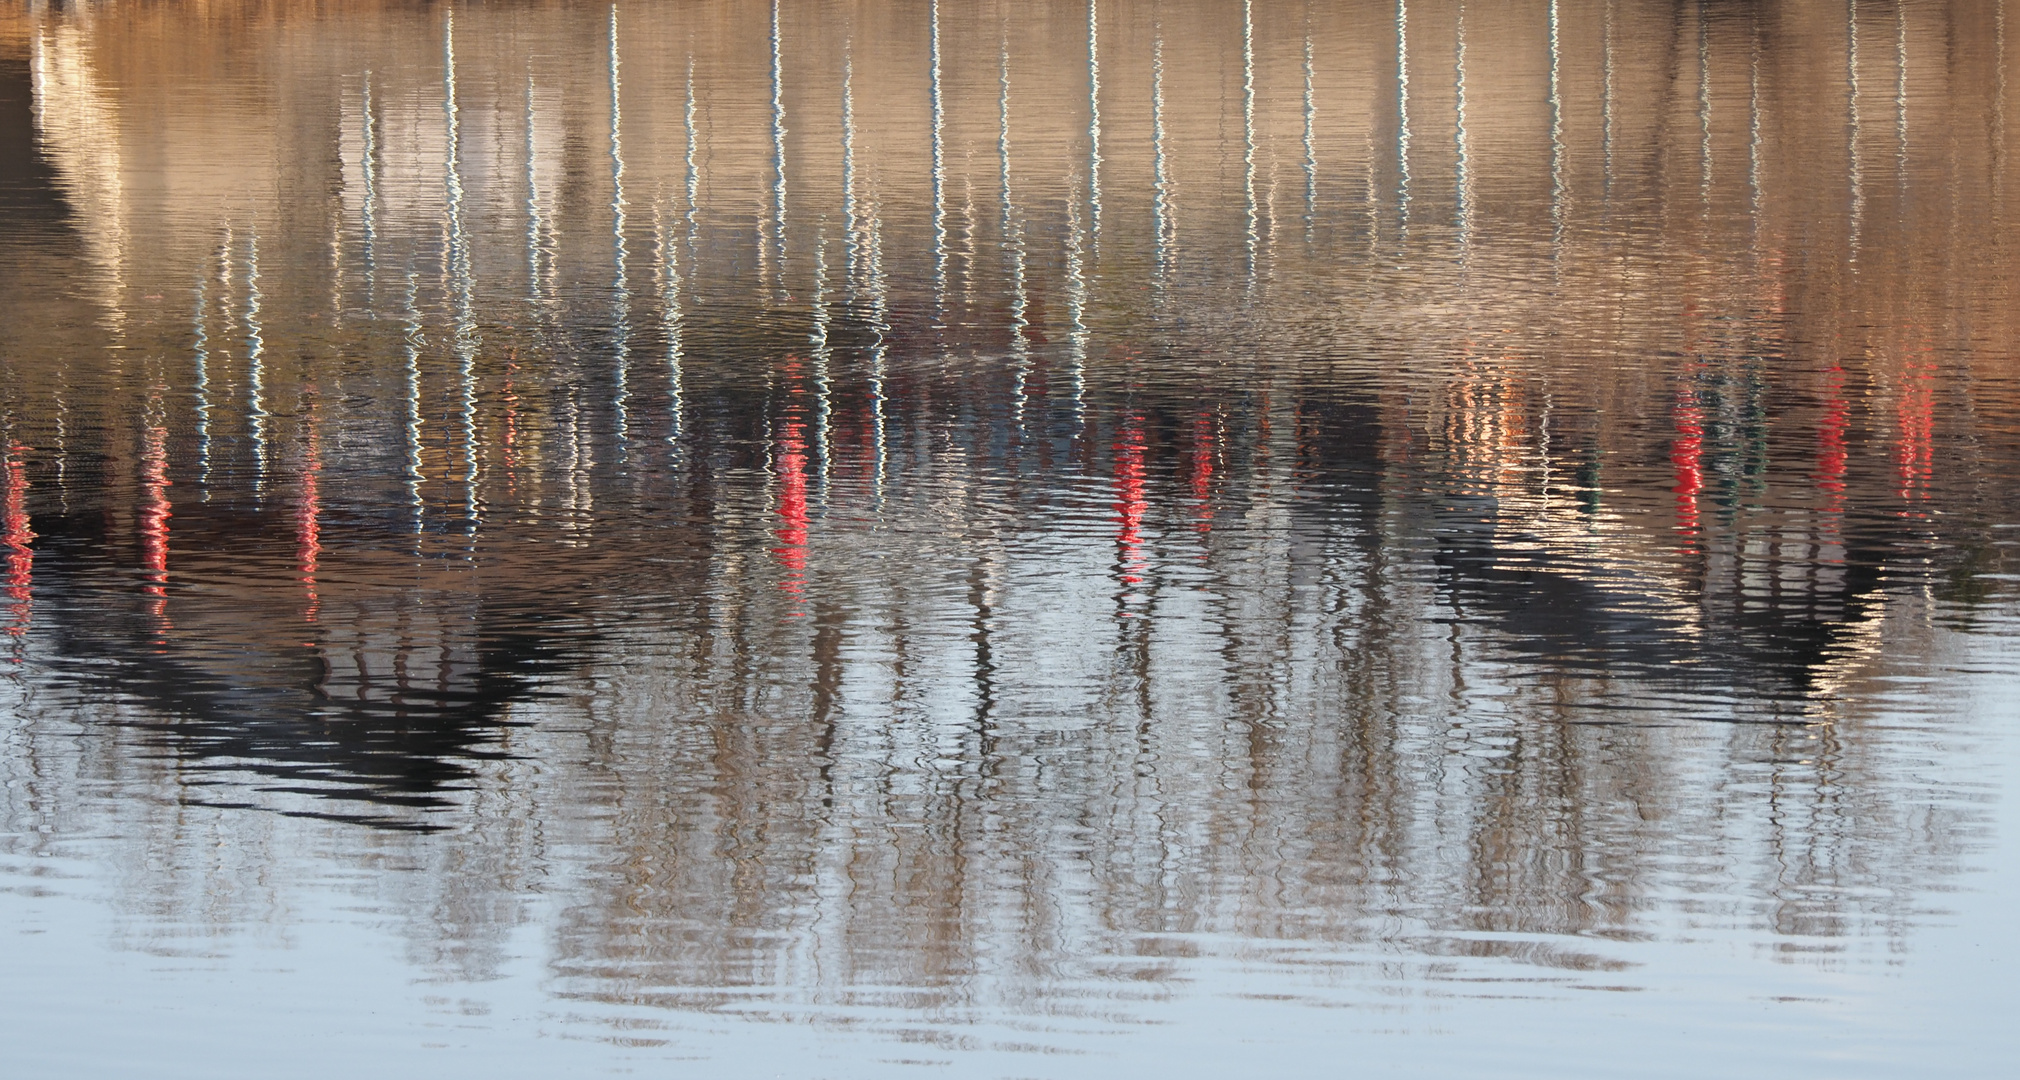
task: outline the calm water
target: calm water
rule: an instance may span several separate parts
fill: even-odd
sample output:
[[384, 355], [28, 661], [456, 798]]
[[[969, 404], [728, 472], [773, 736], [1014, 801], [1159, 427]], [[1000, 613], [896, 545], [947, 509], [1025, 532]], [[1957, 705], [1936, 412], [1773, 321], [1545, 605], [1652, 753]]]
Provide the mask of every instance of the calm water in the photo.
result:
[[10, 1], [0, 7], [0, 1053], [9, 1076], [1110, 1075], [1985, 1075], [2010, 1066], [2020, 864], [2020, 165], [2004, 0], [1023, 3], [177, 4]]

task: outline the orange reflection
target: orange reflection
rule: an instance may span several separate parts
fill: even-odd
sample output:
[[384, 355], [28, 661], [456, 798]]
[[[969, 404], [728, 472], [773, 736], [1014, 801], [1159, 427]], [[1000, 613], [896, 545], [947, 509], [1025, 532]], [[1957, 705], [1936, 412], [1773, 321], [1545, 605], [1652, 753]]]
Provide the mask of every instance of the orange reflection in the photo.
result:
[[[809, 521], [807, 498], [807, 453], [805, 409], [801, 399], [806, 395], [801, 376], [802, 365], [797, 357], [789, 357], [783, 366], [788, 383], [789, 403], [781, 423], [774, 455], [774, 469], [778, 484], [777, 509], [781, 524], [774, 532], [782, 545], [772, 550], [787, 572], [781, 588], [796, 600], [803, 598], [805, 591]], [[789, 616], [803, 616], [803, 610], [793, 610]]]
[[4, 521], [0, 521], [0, 545], [5, 551], [5, 590], [8, 601], [8, 635], [18, 639], [25, 635], [31, 616], [33, 551], [31, 545], [35, 537], [26, 508], [27, 481], [24, 457], [29, 448], [16, 444], [9, 447], [5, 464]]
[[1828, 509], [1842, 510], [1845, 491], [1845, 479], [1847, 460], [1846, 434], [1849, 408], [1843, 394], [1844, 370], [1835, 364], [1826, 371], [1824, 413], [1818, 435], [1817, 487], [1826, 494]]
[[1698, 364], [1692, 363], [1684, 374], [1683, 384], [1678, 393], [1674, 417], [1675, 438], [1672, 443], [1671, 460], [1674, 470], [1673, 488], [1677, 506], [1677, 528], [1684, 535], [1686, 547], [1691, 546], [1700, 531], [1700, 496], [1703, 489], [1704, 414], [1695, 387]]
[[145, 428], [142, 461], [143, 503], [139, 519], [143, 562], [150, 613], [160, 631], [164, 633], [169, 629], [166, 611], [166, 591], [172, 506], [166, 492], [171, 483], [167, 477], [166, 428], [157, 424]]
[[1115, 476], [1119, 578], [1123, 584], [1133, 586], [1141, 583], [1146, 561], [1143, 554], [1142, 525], [1147, 507], [1145, 492], [1145, 440], [1140, 417], [1132, 416], [1125, 419], [1113, 447]]
[[1211, 500], [1212, 486], [1218, 454], [1218, 425], [1212, 412], [1200, 412], [1194, 417], [1190, 466], [1190, 486], [1195, 508], [1196, 528], [1203, 535], [1211, 530], [1213, 515]]
[[1935, 364], [1929, 360], [1910, 361], [1904, 368], [1902, 392], [1897, 403], [1898, 440], [1895, 458], [1898, 484], [1896, 494], [1904, 500], [1927, 499], [1927, 487], [1932, 474], [1934, 387]]
[[320, 607], [319, 591], [316, 577], [322, 548], [320, 541], [320, 504], [319, 477], [322, 466], [319, 431], [315, 422], [315, 412], [311, 407], [308, 417], [304, 468], [301, 481], [301, 497], [295, 516], [298, 565], [306, 596], [304, 613], [305, 621], [312, 623], [317, 621]]

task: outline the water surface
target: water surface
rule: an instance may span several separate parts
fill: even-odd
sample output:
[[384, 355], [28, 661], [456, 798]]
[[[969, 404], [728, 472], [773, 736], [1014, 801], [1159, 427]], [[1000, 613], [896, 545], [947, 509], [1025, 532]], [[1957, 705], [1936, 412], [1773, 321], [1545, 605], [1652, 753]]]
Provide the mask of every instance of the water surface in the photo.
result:
[[2003, 1], [1408, 3], [179, 5], [33, 2], [0, 9], [0, 956], [0, 1040], [21, 1075], [649, 1074], [839, 1076], [1328, 1075], [1982, 1075], [2011, 1059], [2008, 898], [2020, 887], [2020, 604], [2020, 282]]

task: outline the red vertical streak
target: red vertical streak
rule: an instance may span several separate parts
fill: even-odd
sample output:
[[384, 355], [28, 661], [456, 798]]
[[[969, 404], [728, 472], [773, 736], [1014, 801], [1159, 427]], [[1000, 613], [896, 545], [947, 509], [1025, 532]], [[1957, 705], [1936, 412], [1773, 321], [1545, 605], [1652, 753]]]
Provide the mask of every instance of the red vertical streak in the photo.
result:
[[1935, 364], [1926, 362], [1910, 362], [1904, 370], [1904, 386], [1897, 405], [1899, 436], [1895, 457], [1898, 481], [1897, 495], [1904, 500], [1925, 498], [1932, 473], [1933, 447], [1933, 375]]
[[[807, 493], [808, 447], [805, 434], [806, 426], [801, 400], [805, 392], [797, 377], [800, 369], [797, 360], [789, 360], [784, 369], [791, 380], [789, 404], [781, 423], [774, 453], [774, 470], [778, 485], [777, 508], [780, 524], [774, 532], [782, 545], [772, 550], [786, 571], [786, 577], [780, 587], [797, 602], [805, 595], [809, 520]], [[794, 610], [788, 614], [794, 617], [804, 615], [803, 610]]]
[[320, 602], [317, 575], [322, 547], [320, 540], [320, 509], [319, 474], [322, 466], [319, 435], [312, 410], [309, 415], [305, 463], [301, 483], [301, 499], [296, 511], [297, 558], [305, 591], [304, 621], [314, 623], [319, 618]]
[[1133, 586], [1141, 583], [1145, 562], [1143, 554], [1142, 525], [1147, 507], [1145, 495], [1145, 441], [1139, 417], [1126, 419], [1113, 447], [1115, 473], [1117, 538], [1120, 579], [1123, 584]]
[[1687, 547], [1699, 536], [1701, 518], [1699, 500], [1703, 487], [1704, 416], [1696, 397], [1694, 379], [1696, 364], [1686, 372], [1686, 382], [1679, 392], [1674, 419], [1676, 436], [1672, 444], [1671, 460], [1674, 468], [1674, 489], [1677, 505], [1678, 529], [1684, 536]]
[[18, 639], [25, 635], [30, 621], [32, 602], [33, 533], [26, 508], [27, 480], [23, 458], [29, 448], [17, 444], [9, 447], [4, 469], [4, 520], [0, 520], [0, 547], [5, 553], [4, 581], [8, 607], [7, 634]]
[[1211, 500], [1212, 486], [1218, 452], [1217, 426], [1211, 413], [1202, 412], [1194, 418], [1192, 453], [1190, 465], [1190, 487], [1195, 506], [1196, 528], [1202, 535], [1211, 531], [1213, 515]]
[[172, 507], [166, 490], [172, 483], [167, 477], [166, 428], [159, 426], [145, 428], [141, 476], [144, 499], [139, 518], [143, 566], [147, 583], [145, 591], [150, 598], [150, 613], [160, 631], [167, 631], [166, 591]]
[[1826, 494], [1827, 509], [1834, 511], [1842, 510], [1844, 500], [1847, 459], [1846, 436], [1849, 408], [1843, 394], [1844, 373], [1842, 367], [1833, 365], [1827, 372], [1825, 387], [1824, 413], [1818, 434], [1817, 488]]

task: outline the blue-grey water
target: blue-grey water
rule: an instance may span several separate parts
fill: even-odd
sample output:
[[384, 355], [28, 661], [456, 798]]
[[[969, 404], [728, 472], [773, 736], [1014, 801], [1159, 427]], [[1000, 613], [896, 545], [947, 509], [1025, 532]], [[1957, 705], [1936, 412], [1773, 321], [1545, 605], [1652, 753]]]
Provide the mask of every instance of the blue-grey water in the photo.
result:
[[1992, 1076], [2011, 1067], [2020, 862], [2020, 344], [2020, 98], [2004, 0], [1554, 0], [619, 3], [7, 2], [0, 5], [0, 1071], [11, 1077], [690, 1076]]

